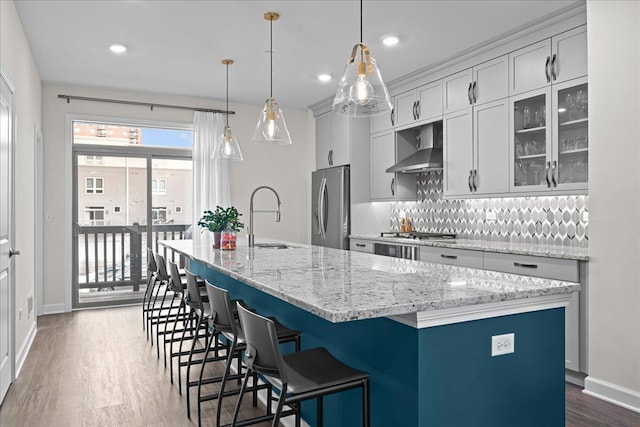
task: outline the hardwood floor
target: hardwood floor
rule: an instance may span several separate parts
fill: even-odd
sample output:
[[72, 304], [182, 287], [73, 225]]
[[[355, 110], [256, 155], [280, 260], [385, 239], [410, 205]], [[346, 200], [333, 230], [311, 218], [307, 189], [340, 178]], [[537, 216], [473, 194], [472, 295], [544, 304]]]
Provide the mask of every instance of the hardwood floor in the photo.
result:
[[[172, 385], [169, 380], [169, 369], [164, 367], [162, 360], [156, 360], [156, 348], [149, 345], [142, 330], [140, 306], [97, 310], [92, 310], [39, 317], [38, 331], [35, 341], [18, 379], [11, 387], [0, 410], [0, 427], [29, 426], [180, 426], [197, 425], [196, 389], [192, 389], [192, 420], [187, 419], [185, 397], [178, 394], [177, 381]], [[567, 410], [567, 426], [574, 427], [618, 426], [623, 427], [640, 427], [640, 414], [632, 412], [583, 394], [580, 388], [567, 384], [566, 388]], [[215, 401], [203, 403], [203, 425], [213, 425], [215, 418]], [[225, 398], [222, 417], [223, 424], [230, 422], [236, 398]], [[264, 408], [252, 408], [249, 398], [244, 400], [242, 418], [263, 414]], [[207, 374], [222, 373], [221, 365], [209, 364]]]

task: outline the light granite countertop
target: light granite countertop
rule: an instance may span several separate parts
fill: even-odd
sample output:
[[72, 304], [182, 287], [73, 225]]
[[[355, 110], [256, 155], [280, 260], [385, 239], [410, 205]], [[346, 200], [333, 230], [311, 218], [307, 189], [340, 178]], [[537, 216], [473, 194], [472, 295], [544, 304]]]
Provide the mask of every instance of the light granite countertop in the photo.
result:
[[239, 239], [236, 251], [214, 250], [208, 238], [201, 237], [197, 243], [192, 240], [162, 240], [161, 244], [226, 275], [334, 323], [491, 303], [565, 294], [580, 290], [580, 284], [525, 276], [386, 257], [365, 253], [292, 243], [285, 249], [248, 247], [246, 239]]
[[557, 245], [493, 241], [462, 239], [441, 239], [423, 240], [407, 238], [381, 237], [378, 235], [349, 235], [353, 238], [383, 242], [392, 242], [417, 245], [452, 248], [502, 253], [534, 256], [584, 261], [588, 261], [588, 248]]

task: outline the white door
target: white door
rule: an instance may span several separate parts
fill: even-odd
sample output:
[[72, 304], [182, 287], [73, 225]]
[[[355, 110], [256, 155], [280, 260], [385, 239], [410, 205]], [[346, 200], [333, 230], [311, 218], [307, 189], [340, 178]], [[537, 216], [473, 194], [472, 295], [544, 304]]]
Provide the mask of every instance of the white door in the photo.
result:
[[554, 84], [585, 76], [587, 75], [587, 32], [586, 25], [566, 32], [552, 38], [552, 80]]
[[546, 39], [513, 52], [509, 54], [509, 73], [510, 95], [515, 95], [532, 90], [544, 87], [551, 83], [551, 39]]
[[443, 80], [443, 113], [446, 114], [462, 110], [471, 106], [472, 104], [472, 94], [471, 96], [473, 74], [471, 68], [465, 70], [448, 77]]
[[3, 74], [0, 78], [0, 403], [4, 398], [13, 378], [13, 363], [12, 334], [13, 330], [12, 311], [12, 286], [11, 251], [12, 212], [11, 179], [11, 150], [13, 143], [13, 92]]
[[322, 169], [330, 166], [330, 152], [332, 145], [332, 112], [328, 112], [316, 117], [316, 169]]
[[394, 132], [379, 134], [371, 137], [371, 169], [370, 173], [371, 181], [371, 200], [388, 199], [392, 199], [395, 195], [395, 174], [390, 173], [386, 173], [386, 169], [392, 166], [396, 162], [395, 153], [395, 135]]

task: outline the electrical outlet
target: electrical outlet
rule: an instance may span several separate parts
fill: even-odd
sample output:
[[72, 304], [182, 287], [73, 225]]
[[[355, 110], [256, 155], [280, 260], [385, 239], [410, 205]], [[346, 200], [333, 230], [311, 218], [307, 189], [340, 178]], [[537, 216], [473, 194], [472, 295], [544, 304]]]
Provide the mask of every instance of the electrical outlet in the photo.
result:
[[497, 219], [497, 213], [494, 211], [487, 211], [486, 214], [486, 220], [489, 221], [496, 221]]
[[512, 333], [507, 334], [492, 336], [492, 340], [491, 353], [492, 357], [507, 354], [514, 353], [515, 349], [515, 335], [516, 334]]
[[589, 222], [589, 212], [585, 211], [584, 213], [583, 211], [582, 217], [582, 221], [585, 222]]
[[404, 211], [400, 211], [399, 214], [399, 218], [401, 219], [405, 219], [406, 217], [406, 212]]

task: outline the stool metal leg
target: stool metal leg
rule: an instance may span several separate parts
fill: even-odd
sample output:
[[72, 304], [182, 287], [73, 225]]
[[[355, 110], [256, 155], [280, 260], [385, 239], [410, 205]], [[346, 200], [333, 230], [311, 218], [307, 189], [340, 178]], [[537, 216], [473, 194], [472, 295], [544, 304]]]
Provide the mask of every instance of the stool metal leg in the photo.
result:
[[234, 411], [233, 419], [231, 425], [233, 427], [235, 427], [240, 407], [242, 400], [248, 381], [249, 377], [251, 373], [251, 369], [247, 368], [241, 387], [239, 394], [238, 400]]

